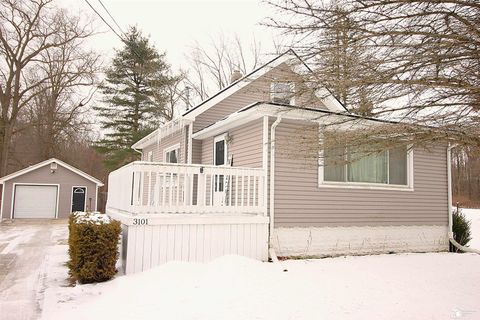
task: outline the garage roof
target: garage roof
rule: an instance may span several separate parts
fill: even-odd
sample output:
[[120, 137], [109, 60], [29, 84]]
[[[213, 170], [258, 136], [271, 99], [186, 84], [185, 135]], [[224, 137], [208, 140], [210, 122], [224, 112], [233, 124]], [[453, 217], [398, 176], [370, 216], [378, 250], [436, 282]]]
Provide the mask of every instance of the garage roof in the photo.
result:
[[56, 163], [69, 170], [95, 183], [100, 187], [104, 185], [101, 181], [72, 166], [62, 161], [55, 158], [52, 158], [45, 161], [39, 163], [20, 170], [0, 178], [0, 184], [2, 184], [6, 181], [11, 179], [22, 175], [52, 163]]

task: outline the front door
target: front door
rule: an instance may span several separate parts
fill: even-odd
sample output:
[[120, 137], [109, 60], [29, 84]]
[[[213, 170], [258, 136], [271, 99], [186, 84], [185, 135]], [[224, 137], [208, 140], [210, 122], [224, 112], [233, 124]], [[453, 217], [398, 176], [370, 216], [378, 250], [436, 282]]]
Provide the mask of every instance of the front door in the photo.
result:
[[72, 192], [72, 212], [79, 211], [85, 211], [86, 190], [86, 188], [84, 187], [73, 187]]
[[[225, 199], [225, 179], [224, 175], [215, 175], [213, 181], [212, 180], [213, 186], [212, 185], [213, 193], [213, 204], [217, 206], [224, 205]], [[225, 165], [227, 157], [227, 149], [225, 141], [225, 136], [223, 135], [215, 138], [214, 141], [214, 165], [221, 166]]]

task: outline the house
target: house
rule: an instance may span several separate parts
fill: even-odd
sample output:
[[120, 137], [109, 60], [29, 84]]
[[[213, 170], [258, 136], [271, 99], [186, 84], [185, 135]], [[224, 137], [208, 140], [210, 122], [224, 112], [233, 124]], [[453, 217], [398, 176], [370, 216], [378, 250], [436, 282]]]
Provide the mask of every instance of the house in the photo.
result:
[[379, 120], [362, 118], [350, 113], [327, 91], [310, 93], [299, 89], [298, 74], [310, 71], [293, 51], [288, 51], [230, 85], [177, 118], [165, 124], [132, 146], [142, 154], [142, 161], [133, 162], [109, 174], [107, 213], [122, 222], [122, 258], [126, 273], [138, 272], [171, 260], [207, 261], [224, 254], [238, 254], [265, 261], [270, 256], [326, 256], [398, 252], [447, 251], [449, 231], [448, 196], [448, 146], [437, 145], [427, 149], [402, 147], [363, 157], [358, 161], [342, 164], [329, 161], [334, 156], [347, 157], [350, 149], [346, 146], [324, 151], [318, 142], [324, 138], [325, 123], [342, 117], [360, 119], [363, 125], [374, 125]]
[[68, 164], [55, 158], [47, 160], [0, 178], [2, 186], [2, 200], [0, 218], [5, 219], [30, 218], [45, 218], [50, 219], [67, 218], [72, 211], [93, 211], [97, 209], [98, 187], [104, 186], [102, 182], [95, 178]]

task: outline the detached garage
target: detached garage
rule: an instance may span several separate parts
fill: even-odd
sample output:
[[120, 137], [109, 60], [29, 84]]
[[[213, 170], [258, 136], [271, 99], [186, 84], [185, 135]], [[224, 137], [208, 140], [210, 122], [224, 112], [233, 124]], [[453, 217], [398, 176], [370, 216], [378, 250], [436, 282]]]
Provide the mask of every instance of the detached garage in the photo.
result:
[[62, 161], [53, 158], [0, 178], [0, 182], [3, 186], [2, 191], [2, 200], [0, 217], [4, 219], [27, 218], [46, 219], [67, 218], [72, 211], [93, 211], [97, 209], [98, 188], [104, 185], [101, 181]]

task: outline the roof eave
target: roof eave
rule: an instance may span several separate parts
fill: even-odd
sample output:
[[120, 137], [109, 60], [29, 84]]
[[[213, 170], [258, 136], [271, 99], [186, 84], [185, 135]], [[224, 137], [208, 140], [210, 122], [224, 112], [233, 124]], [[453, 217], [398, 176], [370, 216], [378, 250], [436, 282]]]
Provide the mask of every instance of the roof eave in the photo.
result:
[[99, 180], [76, 168], [62, 161], [55, 158], [51, 158], [41, 162], [23, 169], [19, 170], [1, 178], [0, 179], [0, 184], [4, 184], [4, 182], [8, 181], [14, 178], [30, 172], [52, 163], [55, 162], [69, 170], [93, 182], [100, 187], [104, 186], [104, 183]]

